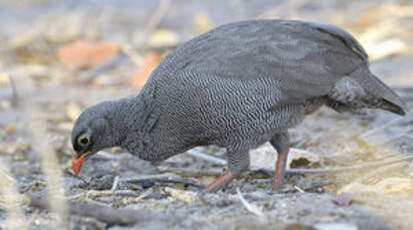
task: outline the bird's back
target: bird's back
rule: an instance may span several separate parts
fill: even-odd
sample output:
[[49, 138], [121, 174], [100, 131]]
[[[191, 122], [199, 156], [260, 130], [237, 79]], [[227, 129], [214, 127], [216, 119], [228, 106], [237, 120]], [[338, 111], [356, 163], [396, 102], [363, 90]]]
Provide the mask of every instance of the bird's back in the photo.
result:
[[221, 26], [209, 32], [195, 38], [185, 43], [166, 57], [160, 65], [153, 77], [167, 84], [173, 81], [181, 81], [181, 73], [200, 73], [206, 76], [229, 78], [235, 81], [254, 80], [262, 77], [281, 84], [280, 89], [284, 91], [282, 100], [300, 100], [327, 94], [337, 80], [353, 72], [359, 68], [367, 68], [367, 55], [359, 43], [346, 32], [334, 26], [296, 21], [272, 20], [254, 20], [234, 23]]
[[[306, 110], [312, 111], [320, 106], [329, 95], [337, 82], [346, 77], [368, 69], [367, 55], [359, 43], [348, 33], [334, 26], [296, 21], [274, 20], [253, 20], [224, 25], [197, 37], [183, 44], [164, 58], [160, 65], [154, 72], [141, 93], [154, 92], [155, 97], [154, 101], [161, 109], [163, 118], [159, 124], [181, 139], [185, 136], [190, 139], [208, 142], [208, 138], [238, 135], [240, 131], [254, 133], [263, 133], [275, 130], [276, 126], [286, 128], [292, 120], [299, 120]], [[374, 75], [364, 74], [360, 78], [368, 78]]]

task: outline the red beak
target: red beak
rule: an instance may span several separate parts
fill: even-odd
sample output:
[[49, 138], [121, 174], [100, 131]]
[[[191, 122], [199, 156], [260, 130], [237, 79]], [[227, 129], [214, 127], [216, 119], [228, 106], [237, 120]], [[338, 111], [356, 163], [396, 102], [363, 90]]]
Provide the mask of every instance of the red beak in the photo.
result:
[[77, 153], [73, 151], [72, 166], [73, 171], [75, 175], [75, 176], [79, 176], [78, 175], [81, 170], [84, 159], [87, 155], [88, 154], [85, 154], [81, 155], [78, 159]]

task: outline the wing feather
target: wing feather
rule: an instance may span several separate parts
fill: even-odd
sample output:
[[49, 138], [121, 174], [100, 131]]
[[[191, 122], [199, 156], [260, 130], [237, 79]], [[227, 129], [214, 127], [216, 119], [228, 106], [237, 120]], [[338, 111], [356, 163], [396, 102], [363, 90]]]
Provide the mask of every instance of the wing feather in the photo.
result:
[[200, 72], [232, 79], [236, 81], [249, 81], [258, 78], [266, 78], [280, 83], [281, 97], [276, 105], [301, 101], [327, 95], [338, 81], [358, 69], [368, 65], [366, 53], [360, 44], [348, 33], [334, 26], [330, 25], [294, 21], [272, 20], [256, 20], [229, 24], [219, 27], [184, 44], [165, 58], [161, 65], [170, 71], [185, 71]]

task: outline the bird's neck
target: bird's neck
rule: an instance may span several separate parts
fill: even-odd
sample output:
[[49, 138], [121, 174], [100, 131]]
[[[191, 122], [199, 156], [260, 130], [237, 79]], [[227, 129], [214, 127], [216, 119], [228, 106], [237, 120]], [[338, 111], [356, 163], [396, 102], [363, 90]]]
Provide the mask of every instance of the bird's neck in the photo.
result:
[[141, 95], [136, 96], [138, 97], [123, 99], [119, 100], [115, 110], [117, 121], [114, 122], [119, 129], [120, 135], [122, 137], [117, 144], [132, 154], [142, 156], [151, 151], [151, 133], [156, 125], [157, 121], [159, 117], [157, 112], [155, 110], [155, 106], [151, 100]]

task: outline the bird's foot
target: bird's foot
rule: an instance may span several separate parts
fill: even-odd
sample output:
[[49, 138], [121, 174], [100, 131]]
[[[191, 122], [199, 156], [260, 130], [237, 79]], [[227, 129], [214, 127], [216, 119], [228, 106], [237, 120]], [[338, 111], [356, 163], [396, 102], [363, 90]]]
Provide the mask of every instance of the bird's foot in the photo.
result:
[[275, 176], [273, 182], [272, 187], [274, 191], [277, 191], [283, 184], [282, 180], [281, 178], [277, 178]]
[[213, 182], [207, 186], [204, 190], [206, 192], [215, 192], [224, 187], [231, 181], [235, 178], [231, 172], [226, 172], [220, 176]]

